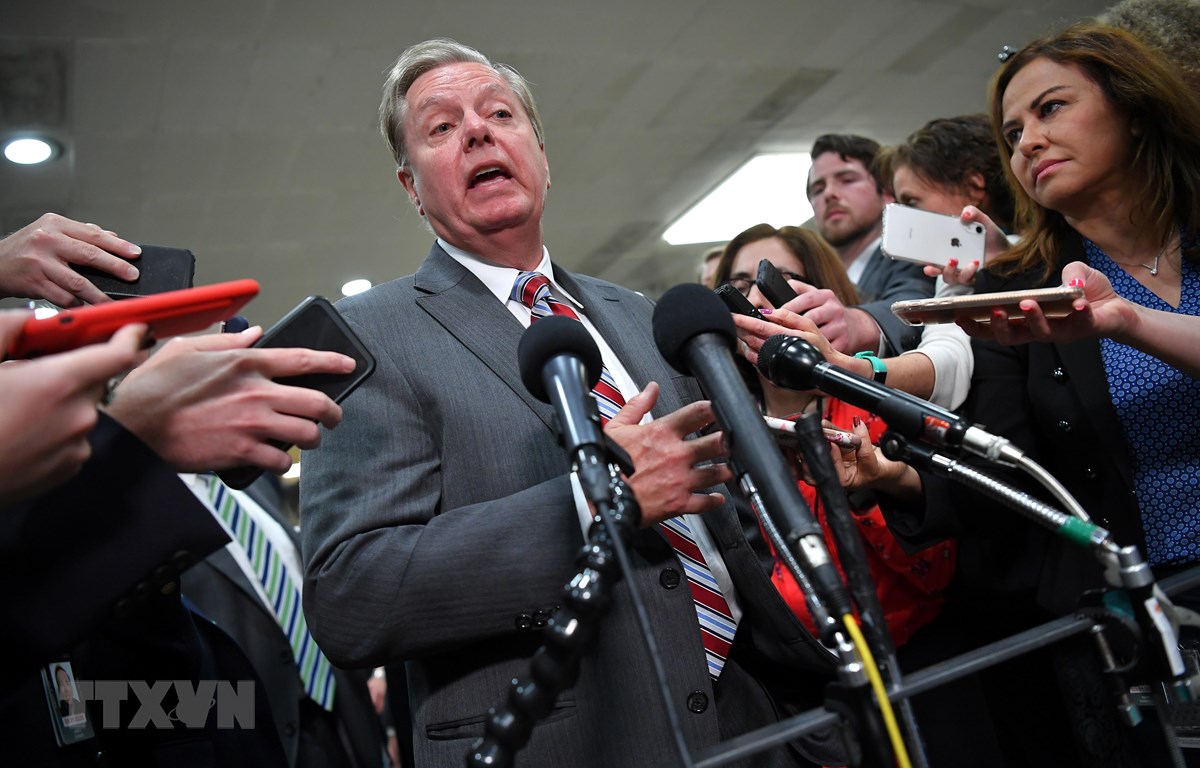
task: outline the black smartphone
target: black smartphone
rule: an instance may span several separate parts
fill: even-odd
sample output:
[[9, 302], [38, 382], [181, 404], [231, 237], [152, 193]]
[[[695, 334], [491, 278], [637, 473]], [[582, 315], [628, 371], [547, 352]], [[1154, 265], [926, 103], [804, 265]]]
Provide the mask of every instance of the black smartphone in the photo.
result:
[[763, 259], [759, 262], [756, 280], [756, 285], [764, 297], [776, 308], [781, 307], [798, 295], [783, 276], [768, 259]]
[[715, 289], [715, 293], [723, 300], [731, 312], [748, 316], [761, 320], [765, 319], [762, 315], [745, 296], [732, 285], [726, 284]]
[[[319, 390], [329, 396], [335, 403], [340, 403], [374, 372], [376, 365], [375, 358], [328, 300], [319, 296], [310, 296], [290, 312], [263, 335], [253, 346], [271, 348], [301, 348], [342, 353], [354, 359], [357, 365], [352, 372], [344, 374], [307, 374], [276, 379], [277, 383]], [[236, 489], [245, 488], [262, 473], [262, 469], [255, 467], [241, 467], [216, 472], [226, 485]], [[277, 442], [272, 443], [285, 450], [291, 446]]]
[[121, 299], [149, 295], [193, 287], [195, 267], [195, 256], [190, 250], [173, 247], [139, 244], [142, 250], [141, 257], [130, 262], [139, 269], [139, 277], [133, 281], [124, 281], [110, 274], [91, 267], [72, 265], [73, 269], [85, 277], [110, 298]]

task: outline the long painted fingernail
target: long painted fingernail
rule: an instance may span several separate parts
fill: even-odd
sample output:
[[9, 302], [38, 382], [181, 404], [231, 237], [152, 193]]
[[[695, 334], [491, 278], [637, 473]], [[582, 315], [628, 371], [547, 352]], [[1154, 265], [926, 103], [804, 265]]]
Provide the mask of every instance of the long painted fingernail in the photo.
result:
[[1082, 287], [1084, 284], [1084, 280], [1081, 278], [1074, 278], [1069, 281], [1068, 285], [1074, 287]]
[[956, 258], [952, 258], [947, 262], [947, 266], [952, 268], [958, 266], [958, 261]]
[[971, 265], [977, 268], [978, 268], [980, 264], [980, 260], [973, 260]]
[[759, 309], [760, 313], [764, 315], [768, 315], [772, 314], [773, 310], [770, 308], [765, 308], [765, 307]]
[[854, 415], [853, 420], [853, 425], [856, 427], [860, 427], [863, 423], [860, 417]]

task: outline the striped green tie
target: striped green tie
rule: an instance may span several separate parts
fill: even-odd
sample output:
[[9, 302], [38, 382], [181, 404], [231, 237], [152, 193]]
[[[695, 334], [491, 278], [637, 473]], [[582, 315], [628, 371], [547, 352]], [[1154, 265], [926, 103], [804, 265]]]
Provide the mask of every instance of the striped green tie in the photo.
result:
[[275, 615], [290, 644], [304, 688], [310, 698], [328, 711], [332, 711], [336, 682], [333, 676], [333, 668], [310, 634], [301, 606], [301, 594], [296, 582], [274, 547], [250, 515], [239, 505], [232, 492], [214, 476], [206, 476], [208, 501], [242, 547], [273, 609]]

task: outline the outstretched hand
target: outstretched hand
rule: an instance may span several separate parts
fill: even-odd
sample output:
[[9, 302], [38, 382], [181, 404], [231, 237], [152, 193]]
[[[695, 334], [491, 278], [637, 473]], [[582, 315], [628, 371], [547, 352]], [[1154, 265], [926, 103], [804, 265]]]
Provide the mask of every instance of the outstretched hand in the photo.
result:
[[248, 348], [262, 333], [258, 326], [236, 334], [213, 334], [196, 337], [176, 337], [123, 381], [106, 411], [179, 471], [203, 471], [252, 465], [280, 473], [291, 467], [290, 456], [271, 441], [307, 448], [316, 447], [321, 437], [316, 421], [331, 429], [341, 421], [342, 411], [327, 395], [316, 390], [276, 383], [273, 379], [315, 373], [348, 373], [356, 367], [353, 359], [339, 353], [290, 348]]
[[43, 299], [64, 307], [85, 303], [92, 304], [106, 302], [111, 299], [70, 265], [91, 267], [110, 274], [119, 279], [132, 281], [138, 277], [138, 269], [126, 259], [137, 259], [141, 253], [140, 247], [94, 224], [86, 224], [52, 213], [46, 213], [27, 226], [0, 240], [0, 296]]
[[[91, 453], [88, 435], [98, 422], [97, 407], [109, 380], [134, 366], [141, 358], [146, 326], [141, 324], [123, 327], [108, 342], [31, 360], [21, 360], [0, 364], [0, 476], [0, 505], [17, 501], [50, 488], [76, 474]], [[28, 312], [2, 312], [0, 316], [0, 349], [7, 348], [28, 316]]]
[[[990, 261], [1008, 249], [1011, 245], [1004, 231], [975, 205], [964, 206], [959, 219], [965, 224], [977, 222], [986, 227], [984, 261]], [[927, 276], [934, 277], [941, 275], [947, 285], [973, 285], [977, 272], [981, 265], [977, 259], [960, 265], [957, 259], [951, 259], [945, 268], [930, 265], [924, 266], [924, 272]]]
[[957, 322], [972, 337], [992, 339], [1002, 344], [1013, 345], [1035, 342], [1049, 342], [1064, 343], [1080, 339], [1106, 336], [1119, 337], [1136, 322], [1137, 307], [1117, 295], [1105, 275], [1080, 262], [1071, 262], [1063, 268], [1064, 285], [1084, 287], [1084, 296], [1073, 301], [1071, 313], [1061, 317], [1048, 318], [1035, 300], [1024, 300], [1019, 304], [1025, 318], [1010, 319], [1003, 309], [994, 310], [991, 322], [983, 323], [965, 319]]

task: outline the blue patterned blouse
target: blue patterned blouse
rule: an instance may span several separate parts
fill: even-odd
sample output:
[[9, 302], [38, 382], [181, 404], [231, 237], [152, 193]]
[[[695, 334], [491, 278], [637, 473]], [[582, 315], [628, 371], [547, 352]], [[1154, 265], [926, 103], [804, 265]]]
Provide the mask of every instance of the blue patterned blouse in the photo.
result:
[[[1146, 560], [1151, 566], [1200, 560], [1200, 382], [1152, 356], [1115, 341], [1102, 338], [1101, 349], [1112, 400], [1123, 425], [1130, 449], [1134, 483], [1147, 544]], [[1144, 306], [1177, 314], [1200, 315], [1200, 270], [1195, 263], [1182, 262], [1181, 305], [1176, 309], [1142, 285], [1090, 241], [1083, 240], [1089, 265], [1107, 275], [1118, 295]]]

